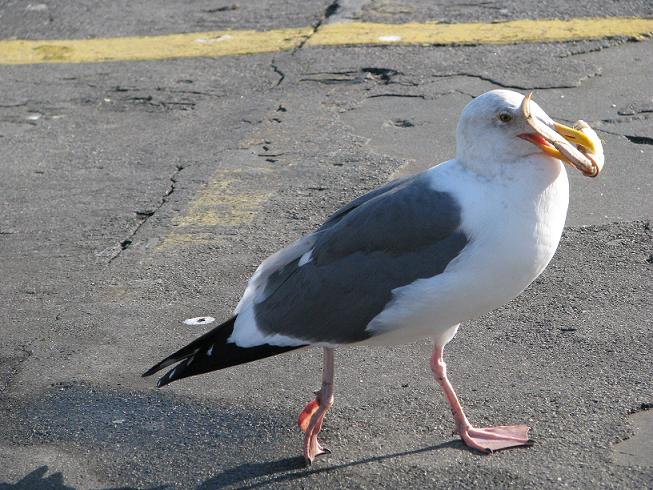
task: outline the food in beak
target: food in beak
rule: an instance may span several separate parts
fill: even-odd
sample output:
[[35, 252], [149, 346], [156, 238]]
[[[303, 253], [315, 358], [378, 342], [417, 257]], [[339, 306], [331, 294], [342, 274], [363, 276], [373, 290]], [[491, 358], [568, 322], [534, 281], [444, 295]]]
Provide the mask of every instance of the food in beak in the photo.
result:
[[604, 166], [604, 156], [601, 142], [595, 131], [585, 122], [581, 120], [577, 121], [572, 128], [556, 122], [553, 128], [532, 115], [530, 108], [531, 92], [524, 99], [521, 106], [522, 113], [528, 123], [535, 132], [534, 134], [525, 134], [521, 136], [535, 144], [546, 153], [572, 165], [586, 176], [594, 177], [598, 175]]
[[593, 150], [591, 151], [585, 146], [581, 144], [577, 145], [578, 150], [592, 161], [594, 173], [588, 176], [595, 177], [600, 173], [604, 165], [604, 161], [605, 161], [602, 144], [600, 139], [594, 130], [590, 127], [588, 123], [582, 120], [578, 120], [573, 127], [576, 130], [582, 133], [589, 138], [593, 145]]

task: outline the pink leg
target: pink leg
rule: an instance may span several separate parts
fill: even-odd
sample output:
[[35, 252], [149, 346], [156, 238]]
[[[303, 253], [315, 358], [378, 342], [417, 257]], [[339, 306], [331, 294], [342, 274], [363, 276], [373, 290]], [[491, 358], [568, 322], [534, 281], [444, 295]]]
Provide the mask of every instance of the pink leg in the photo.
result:
[[532, 444], [528, 437], [529, 426], [524, 425], [500, 426], [477, 429], [472, 426], [466, 417], [456, 394], [447, 377], [446, 370], [446, 365], [443, 359], [443, 346], [435, 345], [430, 364], [433, 373], [445, 396], [453, 414], [456, 426], [456, 433], [460, 435], [467, 446], [486, 453], [502, 449], [519, 446], [528, 446]]
[[321, 429], [324, 418], [327, 412], [334, 403], [333, 389], [334, 371], [334, 348], [324, 348], [324, 360], [321, 390], [316, 393], [316, 399], [309, 403], [300, 414], [298, 421], [298, 425], [305, 434], [304, 439], [304, 446], [303, 453], [307, 464], [311, 464], [315, 457], [329, 452], [329, 450], [323, 447], [319, 442], [317, 437]]

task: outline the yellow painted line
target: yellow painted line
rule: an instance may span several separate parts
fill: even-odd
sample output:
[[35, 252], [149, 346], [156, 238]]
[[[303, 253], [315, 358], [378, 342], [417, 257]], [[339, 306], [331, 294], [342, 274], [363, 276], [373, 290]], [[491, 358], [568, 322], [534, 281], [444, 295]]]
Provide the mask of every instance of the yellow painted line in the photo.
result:
[[302, 28], [280, 29], [262, 32], [245, 30], [239, 31], [205, 32], [138, 37], [102, 38], [79, 40], [16, 40], [0, 41], [0, 64], [73, 63], [86, 63], [118, 61], [158, 60], [191, 57], [218, 57], [283, 51], [292, 49], [297, 46], [311, 34], [312, 28]]
[[198, 192], [184, 213], [171, 221], [174, 227], [172, 232], [164, 238], [158, 248], [166, 248], [170, 246], [204, 243], [217, 243], [225, 239], [220, 233], [226, 228], [236, 227], [253, 222], [261, 206], [271, 197], [272, 193], [262, 188], [266, 180], [261, 178], [261, 174], [271, 172], [271, 168], [258, 166], [250, 168], [241, 168], [221, 169], [215, 172], [207, 186]]
[[357, 23], [325, 24], [314, 35], [312, 27], [280, 29], [265, 31], [237, 30], [139, 37], [105, 38], [78, 40], [12, 40], [0, 41], [0, 64], [71, 63], [85, 63], [115, 61], [156, 60], [190, 57], [214, 57], [276, 52], [294, 49], [307, 39], [306, 46], [385, 45], [397, 44], [426, 45], [513, 44], [535, 42], [554, 42], [604, 38], [618, 36], [637, 37], [651, 35], [653, 31], [653, 19], [630, 17], [613, 17], [609, 18], [579, 18], [564, 20], [520, 20], [497, 23], [440, 24], [435, 22], [399, 24]]
[[322, 46], [376, 44], [387, 45], [396, 44], [429, 45], [514, 44], [537, 42], [555, 42], [605, 38], [619, 36], [635, 37], [653, 34], [653, 19], [635, 18], [577, 18], [566, 20], [520, 20], [497, 23], [471, 23], [449, 24], [427, 23], [388, 24], [364, 23], [329, 24], [322, 26], [318, 32], [307, 41], [306, 46]]
[[178, 232], [173, 232], [166, 236], [159, 244], [156, 249], [161, 251], [182, 246], [205, 244], [209, 244], [214, 245], [223, 242], [228, 242], [220, 234], [205, 232], [190, 232], [186, 233]]
[[243, 191], [238, 189], [237, 180], [240, 169], [234, 169], [226, 171], [219, 171], [214, 175], [212, 180], [206, 188], [200, 191], [191, 204], [187, 213], [181, 217], [173, 220], [173, 225], [178, 227], [199, 226], [236, 225], [251, 221], [259, 206], [270, 195], [262, 191]]

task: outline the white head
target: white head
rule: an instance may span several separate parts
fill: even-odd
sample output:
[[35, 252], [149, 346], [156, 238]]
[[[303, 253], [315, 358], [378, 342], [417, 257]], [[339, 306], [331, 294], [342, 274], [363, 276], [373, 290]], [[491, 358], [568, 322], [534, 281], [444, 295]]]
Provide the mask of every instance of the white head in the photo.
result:
[[[495, 90], [485, 93], [474, 99], [464, 108], [457, 127], [457, 138], [456, 159], [471, 168], [482, 171], [484, 167], [492, 162], [499, 164], [519, 163], [530, 156], [545, 154], [552, 158], [540, 160], [546, 164], [560, 164], [552, 159], [562, 160], [579, 168], [575, 156], [582, 157], [574, 145], [581, 145], [592, 151], [596, 151], [596, 142], [591, 140], [582, 132], [555, 122], [536, 104], [517, 92], [506, 90]], [[524, 101], [530, 110], [528, 117], [524, 114]]]

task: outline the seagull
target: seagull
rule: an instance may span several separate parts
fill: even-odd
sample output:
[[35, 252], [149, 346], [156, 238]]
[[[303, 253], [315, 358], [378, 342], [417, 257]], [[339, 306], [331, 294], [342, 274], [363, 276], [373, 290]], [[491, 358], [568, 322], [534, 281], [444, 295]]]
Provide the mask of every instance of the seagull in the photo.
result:
[[416, 175], [391, 182], [357, 198], [334, 213], [320, 227], [264, 260], [250, 279], [232, 317], [152, 367], [143, 377], [175, 364], [158, 382], [159, 387], [186, 377], [230, 367], [307, 346], [323, 347], [322, 387], [299, 415], [298, 424], [304, 433], [303, 454], [307, 464], [328, 451], [317, 439], [326, 414], [334, 402], [334, 348], [352, 344], [397, 344], [432, 337], [434, 346], [429, 365], [452, 411], [456, 432], [467, 446], [484, 453], [531, 444], [526, 424], [476, 428], [470, 423], [449, 380], [443, 356], [445, 346], [456, 334], [460, 324], [500, 307], [519, 295], [547, 266], [558, 246], [567, 213], [569, 190], [564, 161], [588, 176], [596, 176], [603, 166], [603, 152], [599, 138], [587, 124], [580, 121], [572, 128], [553, 121], [531, 98], [512, 91], [494, 90], [476, 97], [464, 109], [457, 125], [455, 158]]

